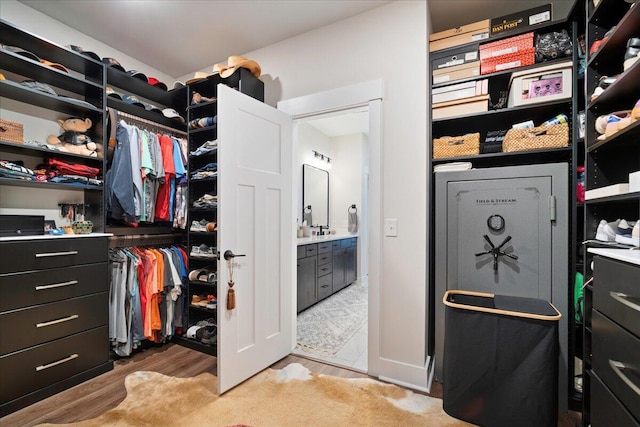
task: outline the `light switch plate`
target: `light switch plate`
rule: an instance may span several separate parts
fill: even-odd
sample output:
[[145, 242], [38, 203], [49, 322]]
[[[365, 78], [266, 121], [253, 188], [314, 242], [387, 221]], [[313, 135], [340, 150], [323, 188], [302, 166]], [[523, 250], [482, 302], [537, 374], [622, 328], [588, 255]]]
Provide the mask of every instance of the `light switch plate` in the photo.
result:
[[385, 219], [385, 236], [392, 237], [397, 237], [397, 219], [393, 218], [389, 219]]

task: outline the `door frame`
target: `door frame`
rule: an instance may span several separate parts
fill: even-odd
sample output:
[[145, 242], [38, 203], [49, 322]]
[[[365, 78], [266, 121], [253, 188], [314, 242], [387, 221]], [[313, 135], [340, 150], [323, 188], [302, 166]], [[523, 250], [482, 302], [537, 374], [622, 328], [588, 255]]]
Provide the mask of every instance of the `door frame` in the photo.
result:
[[[383, 163], [382, 148], [382, 105], [384, 89], [383, 80], [373, 80], [278, 102], [277, 108], [292, 116], [295, 125], [296, 120], [313, 116], [361, 107], [368, 107], [369, 115], [369, 203], [368, 228], [367, 232], [369, 241], [368, 249], [369, 267], [368, 321], [368, 374], [374, 376], [379, 376], [379, 357], [380, 353], [379, 332], [380, 292], [382, 272], [381, 256], [383, 247], [382, 232], [383, 203], [382, 180]], [[296, 311], [294, 308], [292, 322], [295, 331], [297, 326]], [[295, 308], [296, 289], [292, 289], [292, 304]], [[291, 348], [295, 348], [296, 340], [294, 336]], [[291, 243], [293, 248], [296, 244], [294, 237]], [[295, 210], [297, 206], [291, 206]]]

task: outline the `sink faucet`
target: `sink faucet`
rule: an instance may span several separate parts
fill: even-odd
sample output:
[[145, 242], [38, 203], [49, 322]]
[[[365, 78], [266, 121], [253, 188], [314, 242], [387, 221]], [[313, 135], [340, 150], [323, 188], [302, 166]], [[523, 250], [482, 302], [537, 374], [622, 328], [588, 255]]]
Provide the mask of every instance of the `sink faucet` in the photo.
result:
[[321, 236], [325, 234], [323, 231], [323, 227], [321, 224], [319, 227], [319, 234], [317, 234]]

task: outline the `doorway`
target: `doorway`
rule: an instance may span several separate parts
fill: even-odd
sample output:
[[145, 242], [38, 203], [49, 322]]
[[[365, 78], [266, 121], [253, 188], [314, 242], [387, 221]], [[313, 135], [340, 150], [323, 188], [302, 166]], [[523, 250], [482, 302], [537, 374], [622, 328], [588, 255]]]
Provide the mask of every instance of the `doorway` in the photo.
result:
[[[323, 192], [323, 201], [329, 204], [321, 210], [329, 212], [328, 218], [324, 219], [330, 230], [336, 232], [336, 236], [357, 236], [356, 259], [356, 278], [355, 282], [299, 313], [297, 319], [295, 354], [367, 373], [368, 357], [368, 252], [368, 225], [369, 131], [369, 114], [368, 105], [299, 119], [294, 121], [294, 171], [300, 171], [303, 167], [322, 170], [329, 178], [328, 195]], [[313, 194], [308, 194], [314, 187], [306, 185], [303, 193], [300, 189], [296, 212], [302, 213], [304, 204], [300, 195], [304, 194], [305, 199], [313, 198]], [[357, 219], [357, 231], [349, 230], [349, 218], [353, 220], [354, 214]], [[301, 187], [302, 180], [297, 178], [294, 186]], [[322, 153], [323, 157], [318, 157], [315, 153]]]
[[[368, 147], [368, 171], [362, 175], [363, 189], [362, 187], [363, 203], [361, 213], [366, 213], [359, 225], [359, 253], [365, 255], [359, 257], [359, 272], [367, 270], [367, 305], [368, 309], [366, 329], [366, 372], [373, 376], [378, 375], [380, 362], [379, 323], [379, 301], [380, 289], [382, 241], [382, 187], [381, 183], [382, 171], [382, 106], [383, 84], [381, 80], [375, 80], [279, 102], [277, 108], [289, 114], [294, 118], [294, 126], [305, 119], [343, 113], [349, 110], [361, 108], [367, 111], [369, 124], [367, 137]], [[297, 218], [299, 215], [298, 204], [292, 206]], [[294, 314], [292, 321], [297, 328], [297, 318]], [[291, 302], [294, 307], [297, 301], [295, 295]], [[291, 344], [292, 351], [296, 346], [295, 338]], [[294, 173], [293, 179], [298, 183], [298, 176]], [[297, 148], [294, 141], [294, 156]], [[297, 246], [294, 238], [292, 245]], [[294, 285], [293, 294], [297, 292]]]

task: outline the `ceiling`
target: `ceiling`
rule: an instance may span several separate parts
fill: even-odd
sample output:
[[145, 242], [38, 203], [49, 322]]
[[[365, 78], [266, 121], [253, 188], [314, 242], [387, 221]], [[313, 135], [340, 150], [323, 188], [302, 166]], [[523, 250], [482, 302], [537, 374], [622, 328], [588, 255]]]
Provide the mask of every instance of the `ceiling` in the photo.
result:
[[[229, 55], [246, 53], [387, 4], [388, 0], [180, 0], [92, 0], [88, 1], [68, 0], [20, 0], [25, 4], [91, 37], [116, 48], [126, 54], [176, 79], [219, 62], [225, 62]], [[498, 15], [503, 15], [550, 2], [550, 0], [405, 0], [410, 1], [428, 1], [433, 31], [435, 32]], [[554, 18], [565, 16], [574, 0], [554, 0]]]
[[316, 118], [309, 119], [304, 121], [328, 137], [332, 138], [339, 136], [358, 134], [369, 134], [369, 116], [367, 108], [361, 108], [342, 112], [335, 114], [324, 114]]

